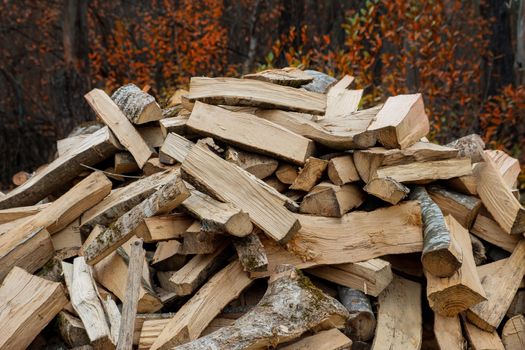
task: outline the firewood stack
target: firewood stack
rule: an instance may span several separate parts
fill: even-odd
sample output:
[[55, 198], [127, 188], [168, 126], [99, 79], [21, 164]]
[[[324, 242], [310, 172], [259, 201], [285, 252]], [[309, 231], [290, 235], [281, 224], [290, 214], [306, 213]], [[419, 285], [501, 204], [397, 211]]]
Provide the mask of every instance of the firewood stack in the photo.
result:
[[111, 97], [96, 88], [84, 96], [101, 122], [57, 143], [57, 159], [29, 176], [25, 182], [0, 199], [0, 349], [40, 349], [54, 338], [65, 348], [180, 350], [201, 349], [467, 349], [525, 349], [525, 239], [525, 212], [515, 187], [520, 168], [518, 161], [501, 151], [487, 150], [478, 135], [469, 135], [444, 146], [428, 142], [429, 123], [421, 94], [390, 96], [383, 105], [359, 109], [363, 90], [350, 90], [353, 78], [347, 75], [339, 81], [318, 72], [289, 68], [264, 71], [239, 78], [192, 78], [188, 91], [177, 91], [164, 109], [148, 94], [132, 84], [121, 87]]

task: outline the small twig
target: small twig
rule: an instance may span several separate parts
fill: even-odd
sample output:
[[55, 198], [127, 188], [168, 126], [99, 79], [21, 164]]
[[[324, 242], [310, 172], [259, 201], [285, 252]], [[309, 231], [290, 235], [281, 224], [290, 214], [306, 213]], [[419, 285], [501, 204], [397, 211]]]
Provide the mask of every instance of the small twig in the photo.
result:
[[80, 163], [80, 165], [94, 171], [99, 171], [107, 175], [109, 175], [119, 177], [130, 178], [137, 179], [141, 179], [145, 177], [143, 176], [137, 176], [118, 174], [102, 170]]

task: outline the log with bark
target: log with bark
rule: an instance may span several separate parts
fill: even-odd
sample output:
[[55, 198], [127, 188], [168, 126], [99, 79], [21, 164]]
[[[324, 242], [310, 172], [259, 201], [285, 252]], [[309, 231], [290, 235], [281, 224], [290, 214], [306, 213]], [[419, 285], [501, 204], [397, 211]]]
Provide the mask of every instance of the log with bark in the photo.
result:
[[114, 92], [111, 98], [122, 111], [127, 118], [134, 124], [142, 124], [153, 121], [156, 121], [162, 118], [162, 112], [160, 107], [152, 96], [142, 90], [133, 84], [128, 84], [121, 87]]

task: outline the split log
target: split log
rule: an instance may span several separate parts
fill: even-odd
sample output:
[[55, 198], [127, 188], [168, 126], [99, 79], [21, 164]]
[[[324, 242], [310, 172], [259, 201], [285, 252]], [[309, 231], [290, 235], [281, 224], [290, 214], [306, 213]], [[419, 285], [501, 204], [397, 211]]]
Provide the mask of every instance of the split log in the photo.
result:
[[465, 340], [462, 333], [460, 318], [459, 316], [447, 317], [434, 313], [434, 324], [433, 329], [437, 344], [440, 350], [465, 350]]
[[283, 183], [289, 185], [293, 184], [298, 175], [298, 169], [297, 167], [287, 163], [283, 163], [281, 164], [280, 164], [275, 173], [278, 180]]
[[82, 239], [79, 228], [80, 224], [80, 220], [78, 218], [63, 229], [55, 233], [51, 236], [51, 240], [55, 251], [58, 251], [66, 249], [71, 249], [78, 250], [82, 245]]
[[462, 252], [460, 247], [451, 234], [447, 226], [443, 215], [439, 207], [432, 201], [424, 187], [419, 186], [411, 191], [410, 199], [417, 200], [420, 202], [424, 231], [424, 246], [421, 259], [424, 269], [429, 273], [437, 277], [450, 277], [462, 266]]
[[63, 289], [60, 283], [52, 282], [42, 278], [29, 274], [23, 269], [15, 266], [9, 273], [3, 282], [0, 286], [0, 323], [2, 326], [0, 329], [0, 348], [5, 349], [24, 349], [28, 347], [35, 338], [46, 326], [61, 310], [67, 303], [67, 299]]
[[133, 157], [129, 152], [120, 152], [115, 154], [114, 161], [114, 172], [117, 174], [127, 174], [139, 171], [139, 167]]
[[88, 137], [71, 152], [68, 152], [51, 163], [41, 172], [32, 177], [29, 181], [13, 190], [8, 194], [0, 199], [0, 209], [4, 209], [22, 206], [33, 205], [50, 194], [60, 189], [69, 181], [70, 181], [86, 170], [82, 164], [92, 166], [109, 157], [115, 153], [117, 149], [117, 143], [108, 128], [103, 128]]
[[345, 155], [336, 157], [330, 159], [328, 165], [327, 170], [328, 176], [331, 182], [337, 185], [343, 185], [352, 182], [360, 181], [360, 177], [354, 164], [353, 155]]
[[482, 265], [487, 259], [486, 253], [486, 249], [482, 241], [475, 236], [471, 234], [469, 234], [473, 253], [473, 255], [476, 266]]
[[281, 193], [285, 192], [288, 188], [288, 186], [284, 183], [279, 180], [276, 176], [272, 176], [265, 179], [264, 180], [265, 183], [269, 186], [276, 190], [277, 192]]
[[57, 147], [56, 158], [64, 155], [65, 153], [70, 151], [70, 150], [75, 148], [88, 137], [89, 137], [91, 133], [87, 134], [82, 134], [65, 138], [66, 139], [57, 140], [56, 145]]
[[485, 331], [477, 327], [464, 319], [463, 320], [464, 330], [469, 343], [473, 350], [506, 350], [497, 332], [496, 331], [490, 332]]
[[385, 178], [375, 178], [368, 182], [363, 189], [363, 190], [372, 195], [393, 205], [395, 205], [408, 196], [409, 192], [410, 192], [409, 188], [398, 182], [389, 176]]
[[12, 222], [18, 219], [28, 217], [37, 214], [52, 203], [45, 203], [43, 204], [37, 204], [32, 206], [20, 207], [5, 209], [0, 210], [0, 224]]
[[61, 311], [57, 316], [58, 327], [60, 335], [62, 339], [65, 343], [71, 347], [76, 347], [90, 344], [90, 341], [85, 328], [81, 320], [65, 311]]
[[134, 124], [141, 124], [162, 119], [162, 112], [160, 107], [153, 97], [133, 84], [129, 84], [122, 86], [114, 92], [111, 98], [129, 120]]
[[314, 187], [303, 199], [300, 206], [300, 212], [302, 213], [333, 217], [341, 217], [349, 211], [358, 207], [364, 202], [366, 195], [357, 184], [347, 184], [340, 186], [334, 185], [327, 182], [323, 182]]
[[153, 314], [137, 314], [135, 322], [135, 326], [133, 344], [135, 346], [139, 346], [140, 349], [149, 349], [154, 340], [156, 337], [156, 335], [146, 348], [141, 347], [141, 335], [143, 328], [149, 329], [149, 324], [154, 323], [152, 324], [164, 322], [162, 324], [162, 328], [160, 328], [159, 333], [162, 329], [164, 325], [170, 318], [174, 316], [174, 313], [157, 313]]
[[306, 337], [290, 345], [278, 349], [283, 350], [316, 350], [320, 349], [327, 350], [341, 350], [353, 348], [352, 344], [352, 340], [350, 339], [337, 329], [333, 328], [325, 331], [321, 331], [311, 336]]
[[341, 264], [326, 266], [321, 266], [305, 270], [310, 274], [342, 286], [359, 290], [366, 294], [376, 297], [391, 283], [393, 276], [390, 263], [381, 259], [371, 259], [366, 261], [354, 263]]
[[232, 147], [228, 147], [225, 153], [225, 159], [239, 166], [255, 176], [260, 179], [266, 178], [270, 176], [274, 173], [278, 166], [278, 161], [272, 158], [255, 153], [251, 153], [235, 149]]
[[133, 156], [141, 170], [145, 163], [153, 154], [152, 149], [148, 146], [144, 140], [128, 119], [119, 108], [103, 90], [97, 89], [93, 89], [84, 96], [88, 103], [100, 119], [112, 130], [119, 141]]
[[195, 221], [192, 217], [186, 214], [174, 213], [174, 214], [154, 216], [149, 218], [144, 218], [145, 230], [141, 229], [135, 231], [137, 236], [140, 236], [147, 243], [172, 240], [177, 238], [181, 238], [188, 229]]
[[403, 149], [410, 146], [428, 134], [429, 130], [429, 121], [424, 109], [423, 97], [419, 93], [410, 95], [401, 95], [389, 97], [377, 115], [375, 120], [369, 126], [368, 131], [373, 131], [377, 133], [378, 141], [387, 148], [398, 148]]
[[290, 189], [294, 190], [309, 191], [314, 187], [321, 178], [328, 164], [328, 161], [320, 159], [313, 157], [309, 157], [300, 171], [294, 181], [290, 187]]
[[354, 79], [353, 77], [347, 75], [336, 84], [330, 88], [327, 94], [326, 111], [323, 119], [328, 120], [332, 119], [336, 117], [347, 116], [353, 112], [357, 111], [364, 90], [348, 90], [347, 88]]
[[174, 166], [166, 165], [162, 163], [161, 163], [159, 158], [150, 158], [145, 164], [142, 170], [144, 175], [147, 177], [160, 172], [168, 171], [177, 169], [178, 165]]
[[165, 137], [162, 132], [161, 127], [157, 125], [155, 126], [143, 126], [137, 127], [138, 132], [147, 144], [152, 148], [157, 148], [161, 147], [164, 141]]
[[509, 188], [512, 188], [515, 184], [521, 171], [521, 168], [518, 159], [512, 157], [503, 151], [497, 150], [487, 150], [483, 152], [493, 160], [494, 164], [502, 176], [503, 180]]
[[203, 193], [193, 189], [190, 196], [181, 205], [200, 221], [202, 230], [206, 232], [214, 232], [225, 233], [239, 237], [244, 237], [248, 235], [252, 232], [253, 228], [249, 215], [231, 203], [226, 203], [220, 202]]
[[[231, 203], [250, 215], [251, 220], [268, 235], [277, 241], [285, 242], [301, 227], [296, 218], [281, 205], [274, 195], [270, 194], [267, 189], [263, 187], [264, 182], [255, 180], [256, 178], [235, 165], [222, 159], [201, 145], [195, 145], [187, 156], [181, 168], [183, 178], [198, 188], [203, 188], [212, 195], [222, 201]], [[237, 190], [243, 188], [242, 193]], [[228, 173], [228, 177], [223, 176]]]
[[119, 218], [93, 242], [84, 245], [82, 250], [87, 262], [91, 265], [95, 264], [112, 252], [131, 237], [138, 226], [143, 223], [144, 218], [153, 216], [171, 211], [186, 199], [190, 194], [181, 179], [177, 177], [164, 185], [146, 199], [134, 207]]
[[151, 264], [153, 265], [164, 262], [178, 253], [181, 247], [181, 243], [176, 240], [169, 240], [167, 241], [158, 242], [155, 252], [151, 260]]
[[[162, 332], [152, 345], [151, 350], [159, 350], [169, 349], [176, 346], [198, 338], [207, 325], [212, 321], [229, 302], [238, 297], [241, 292], [250, 285], [252, 281], [242, 269], [241, 265], [238, 261], [234, 261], [213, 276], [208, 281], [175, 315], [166, 325]], [[202, 308], [206, 308], [206, 312], [201, 312]]]
[[194, 143], [179, 135], [170, 131], [167, 136], [160, 150], [160, 155], [166, 155], [181, 163], [183, 162], [186, 156], [191, 149], [193, 147]]
[[[477, 195], [477, 181], [473, 175], [465, 175], [447, 180], [443, 182], [446, 186], [446, 187], [461, 193], [468, 195]], [[477, 164], [473, 164], [473, 167], [477, 165]]]
[[234, 112], [215, 106], [197, 102], [188, 121], [186, 126], [196, 133], [217, 138], [245, 150], [263, 154], [301, 165], [314, 153], [314, 143], [308, 139], [271, 122], [248, 113]]
[[490, 213], [494, 219], [507, 234], [520, 234], [525, 232], [525, 209], [514, 196], [509, 188], [505, 183], [503, 178], [496, 168], [495, 164], [490, 157], [484, 155], [485, 162], [478, 164], [474, 169], [474, 176], [476, 177], [478, 185], [477, 187], [478, 193], [485, 207]]
[[346, 287], [338, 286], [338, 294], [340, 302], [346, 307], [350, 315], [345, 326], [345, 333], [350, 339], [358, 341], [367, 341], [373, 338], [375, 333], [376, 321], [369, 299], [364, 293], [358, 290]]
[[308, 84], [313, 81], [313, 77], [304, 72], [300, 69], [293, 67], [286, 67], [281, 69], [270, 69], [251, 74], [247, 74], [243, 75], [242, 79], [251, 79], [263, 81], [285, 86], [298, 87], [302, 85]]
[[167, 107], [171, 107], [182, 103], [182, 96], [184, 96], [189, 93], [188, 92], [188, 91], [184, 89], [177, 89], [173, 95], [170, 98], [168, 102]]
[[321, 72], [313, 70], [305, 70], [304, 72], [313, 78], [313, 81], [301, 87], [309, 91], [321, 93], [326, 93], [330, 87], [337, 83], [337, 80], [333, 77]]
[[162, 119], [158, 122], [165, 139], [169, 133], [174, 133], [180, 135], [186, 135], [186, 123], [190, 116], [185, 116], [177, 115], [179, 116], [168, 118]]
[[248, 79], [220, 78], [192, 77], [190, 81], [190, 90], [187, 98], [190, 102], [199, 101], [206, 103], [217, 104], [245, 106], [254, 106], [262, 108], [272, 108], [316, 114], [324, 114], [326, 107], [326, 97], [325, 95], [260, 81]]
[[244, 270], [248, 272], [263, 271], [267, 271], [268, 261], [263, 245], [259, 238], [256, 230], [249, 235], [245, 237], [233, 240], [233, 244], [237, 253], [239, 260], [243, 266]]
[[211, 254], [217, 250], [220, 245], [226, 241], [225, 237], [221, 235], [210, 233], [205, 232], [200, 229], [200, 224], [198, 224], [196, 230], [194, 225], [190, 226], [187, 231], [182, 238], [182, 245], [178, 253], [182, 255], [195, 254]]
[[458, 150], [458, 157], [467, 157], [471, 159], [472, 163], [483, 162], [483, 151], [485, 148], [485, 144], [479, 135], [475, 134], [470, 134], [447, 144], [446, 146], [454, 148]]
[[387, 349], [394, 349], [417, 350], [421, 348], [422, 340], [422, 321], [421, 298], [421, 286], [417, 283], [396, 276], [388, 287], [379, 295], [378, 302], [377, 331], [372, 346], [372, 350]]
[[[221, 328], [220, 330], [178, 347], [181, 350], [221, 349], [235, 350], [273, 346], [297, 338], [306, 331], [322, 329], [329, 327], [342, 328], [348, 316], [348, 312], [338, 301], [326, 295], [297, 270], [289, 265], [283, 265], [278, 268], [270, 280], [266, 293], [257, 305], [238, 319], [230, 326]], [[287, 305], [286, 309], [283, 305]]]
[[452, 215], [461, 225], [467, 229], [471, 227], [473, 222], [476, 217], [481, 206], [481, 201], [476, 197], [465, 195], [437, 186], [429, 186], [427, 189], [428, 193], [433, 201], [438, 205], [444, 215]]
[[509, 252], [513, 251], [518, 243], [522, 238], [518, 235], [508, 235], [490, 216], [490, 214], [481, 211], [477, 216], [475, 221], [471, 229], [471, 232], [478, 237], [488, 242]]
[[507, 263], [498, 268], [493, 274], [484, 277], [481, 281], [488, 300], [471, 307], [466, 314], [469, 321], [480, 328], [490, 332], [495, 330], [501, 322], [522, 280], [525, 273], [525, 240], [522, 239], [517, 245]]
[[525, 315], [518, 315], [509, 319], [505, 324], [503, 328], [502, 335], [502, 341], [505, 347], [505, 350], [520, 350], [525, 348]]
[[473, 306], [487, 299], [479, 278], [473, 256], [471, 243], [468, 231], [463, 227], [451, 216], [446, 216], [445, 222], [452, 238], [458, 245], [462, 254], [462, 263], [458, 270], [448, 277], [444, 278], [436, 277], [425, 270], [425, 275], [427, 279], [427, 297], [431, 308], [440, 315], [450, 317], [455, 316]]

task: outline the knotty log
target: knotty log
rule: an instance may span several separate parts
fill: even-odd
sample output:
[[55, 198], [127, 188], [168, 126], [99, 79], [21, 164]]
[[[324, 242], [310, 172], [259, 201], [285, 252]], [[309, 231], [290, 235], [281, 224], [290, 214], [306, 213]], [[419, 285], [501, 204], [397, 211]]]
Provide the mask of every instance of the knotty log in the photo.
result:
[[255, 231], [249, 235], [245, 237], [233, 240], [233, 243], [238, 256], [239, 260], [243, 266], [244, 270], [249, 272], [262, 271], [266, 271], [268, 266], [268, 260], [265, 252], [264, 247], [258, 236], [257, 231]]
[[357, 184], [347, 184], [340, 186], [334, 185], [327, 182], [323, 182], [314, 187], [303, 199], [300, 206], [300, 212], [302, 213], [325, 216], [336, 217], [340, 217], [349, 211], [360, 206], [364, 202], [366, 195]]
[[260, 179], [263, 179], [270, 176], [274, 173], [278, 166], [278, 161], [270, 157], [254, 153], [247, 152], [236, 149], [232, 147], [227, 147], [225, 154], [225, 159], [239, 166], [255, 176]]
[[462, 254], [461, 249], [455, 241], [446, 225], [443, 214], [438, 206], [432, 201], [424, 187], [418, 186], [411, 191], [410, 199], [417, 200], [420, 202], [424, 231], [424, 246], [421, 259], [424, 269], [431, 274], [437, 277], [450, 277], [462, 266]]
[[458, 157], [467, 157], [471, 159], [472, 163], [484, 161], [482, 155], [485, 147], [485, 143], [478, 134], [470, 134], [451, 142], [446, 145], [448, 147], [454, 148], [458, 150]]
[[309, 157], [300, 171], [294, 181], [290, 187], [290, 189], [294, 190], [309, 191], [314, 187], [321, 178], [328, 164], [328, 161], [320, 159], [313, 157]]
[[298, 87], [302, 85], [308, 84], [313, 81], [313, 77], [304, 72], [300, 69], [293, 67], [286, 67], [281, 69], [269, 69], [261, 71], [256, 73], [243, 75], [242, 79], [251, 79], [263, 81], [285, 86]]
[[502, 331], [502, 341], [505, 347], [505, 350], [520, 350], [525, 348], [525, 315], [516, 315], [508, 320], [505, 324]]
[[306, 337], [292, 344], [280, 348], [278, 349], [285, 350], [314, 350], [318, 349], [329, 350], [342, 350], [352, 348], [353, 350], [353, 344], [351, 339], [345, 336], [342, 332], [335, 328], [328, 330], [319, 332], [311, 336]]
[[518, 159], [512, 157], [503, 151], [497, 150], [487, 150], [483, 152], [493, 160], [496, 167], [502, 176], [507, 186], [511, 188], [514, 186], [521, 171], [521, 168]]
[[434, 313], [434, 324], [433, 329], [437, 344], [440, 350], [465, 350], [465, 340], [462, 333], [460, 318], [459, 316], [447, 317]]
[[281, 265], [269, 281], [268, 289], [258, 305], [242, 316], [232, 324], [206, 336], [177, 347], [181, 350], [227, 349], [232, 350], [254, 348], [261, 348], [285, 342], [296, 338], [305, 332], [312, 329], [316, 330], [331, 327], [342, 328], [348, 316], [348, 311], [336, 300], [326, 295], [297, 270], [289, 265]]
[[409, 188], [398, 182], [390, 177], [384, 178], [376, 178], [367, 183], [363, 189], [363, 190], [372, 195], [382, 200], [394, 205], [398, 203], [408, 195], [410, 191]]
[[153, 121], [160, 120], [162, 117], [162, 112], [160, 107], [153, 97], [133, 84], [128, 84], [123, 86], [122, 86], [114, 92], [111, 98], [129, 120], [131, 122], [135, 124], [141, 124]]
[[470, 229], [474, 220], [476, 217], [481, 206], [481, 201], [476, 197], [465, 195], [437, 186], [429, 186], [427, 190], [431, 198], [439, 207], [444, 215], [451, 215], [465, 228]]
[[373, 338], [375, 333], [376, 321], [370, 302], [366, 295], [362, 292], [358, 290], [346, 287], [338, 286], [338, 296], [340, 301], [347, 309], [350, 315], [346, 323], [345, 330], [345, 334], [353, 340], [362, 341], [367, 341]]
[[33, 205], [47, 196], [63, 187], [67, 182], [73, 179], [87, 169], [80, 164], [92, 166], [109, 157], [115, 153], [117, 149], [117, 142], [111, 133], [108, 128], [102, 128], [88, 137], [73, 150], [56, 159], [43, 170], [34, 176], [28, 181], [10, 192], [5, 196], [0, 198], [0, 209], [4, 209], [29, 205]]
[[463, 320], [463, 324], [465, 332], [467, 338], [469, 343], [473, 350], [506, 350], [497, 332], [496, 331], [490, 332], [485, 331], [477, 327], [464, 319]]
[[328, 176], [331, 182], [337, 185], [341, 185], [352, 182], [359, 181], [360, 177], [354, 164], [353, 157], [352, 155], [345, 155], [336, 157], [330, 159], [328, 164], [327, 171]]

